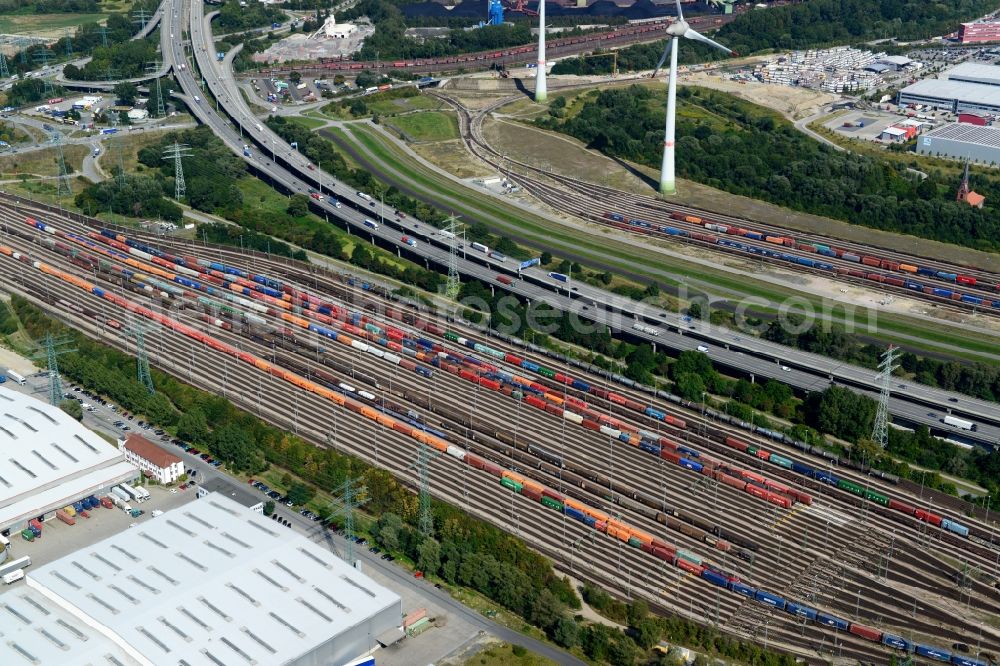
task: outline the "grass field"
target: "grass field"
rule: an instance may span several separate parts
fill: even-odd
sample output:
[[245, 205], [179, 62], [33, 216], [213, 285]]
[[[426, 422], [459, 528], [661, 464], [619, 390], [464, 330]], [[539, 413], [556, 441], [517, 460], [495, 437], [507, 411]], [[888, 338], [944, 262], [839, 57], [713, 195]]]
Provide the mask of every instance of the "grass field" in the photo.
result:
[[[43, 177], [54, 176], [58, 175], [57, 164], [57, 156], [55, 148], [27, 151], [6, 155], [0, 157], [0, 179], [12, 179], [17, 178], [24, 174]], [[78, 171], [82, 168], [82, 161], [89, 151], [88, 147], [76, 144], [63, 146], [63, 154], [67, 169], [71, 172]]]
[[457, 117], [454, 113], [435, 111], [428, 111], [403, 115], [385, 120], [385, 125], [399, 129], [410, 142], [435, 142], [460, 138]]
[[349, 110], [350, 105], [354, 100], [344, 100], [348, 107], [341, 107], [339, 102], [333, 102], [323, 107], [319, 110], [321, 114], [329, 118], [341, 120], [348, 120], [368, 117], [376, 113], [382, 116], [405, 113], [415, 111], [443, 109], [443, 103], [436, 99], [423, 95], [419, 95], [412, 97], [390, 97], [385, 94], [376, 94], [360, 98], [367, 108], [367, 113], [357, 116], [353, 115]]
[[[359, 126], [351, 138], [334, 129], [338, 135], [368, 152], [388, 172], [395, 172], [409, 189], [434, 195], [458, 214], [487, 223], [496, 230], [535, 248], [544, 247], [564, 256], [579, 257], [581, 263], [592, 268], [608, 266], [620, 274], [645, 277], [669, 285], [683, 281], [693, 288], [707, 289], [712, 293], [735, 301], [750, 295], [763, 299], [767, 304], [754, 309], [767, 316], [777, 313], [777, 304], [793, 297], [809, 303], [818, 312], [823, 312], [822, 299], [796, 290], [758, 281], [733, 273], [706, 271], [704, 266], [611, 239], [610, 231], [595, 228], [593, 234], [587, 235], [485, 197], [427, 169], [401, 152], [399, 148], [386, 143], [382, 136]], [[873, 338], [955, 356], [980, 360], [995, 354], [999, 344], [996, 337], [902, 316], [879, 313], [877, 333], [872, 334]], [[843, 322], [842, 306], [829, 313], [830, 322]], [[867, 320], [867, 310], [861, 306], [857, 310], [860, 321]]]
[[61, 35], [83, 23], [98, 21], [103, 21], [106, 17], [106, 13], [90, 13], [84, 14], [62, 13], [55, 13], [51, 14], [10, 14], [0, 15], [0, 32], [7, 34], [21, 34], [35, 36]]
[[287, 119], [288, 121], [302, 126], [308, 129], [313, 130], [324, 126], [330, 121], [311, 117], [299, 116], [289, 116]]

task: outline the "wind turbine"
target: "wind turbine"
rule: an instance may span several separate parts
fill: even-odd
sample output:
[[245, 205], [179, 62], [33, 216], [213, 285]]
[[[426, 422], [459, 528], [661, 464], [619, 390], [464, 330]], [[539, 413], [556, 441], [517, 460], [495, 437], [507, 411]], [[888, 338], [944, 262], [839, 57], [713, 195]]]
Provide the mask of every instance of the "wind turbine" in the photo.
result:
[[680, 0], [676, 0], [677, 20], [667, 27], [666, 32], [671, 38], [661, 57], [651, 78], [655, 78], [662, 66], [669, 50], [670, 56], [670, 64], [668, 84], [668, 95], [665, 126], [665, 136], [659, 189], [661, 194], [671, 195], [676, 193], [675, 172], [675, 124], [677, 63], [679, 38], [683, 37], [708, 44], [729, 54], [736, 55], [732, 50], [702, 35], [690, 27], [683, 17]]

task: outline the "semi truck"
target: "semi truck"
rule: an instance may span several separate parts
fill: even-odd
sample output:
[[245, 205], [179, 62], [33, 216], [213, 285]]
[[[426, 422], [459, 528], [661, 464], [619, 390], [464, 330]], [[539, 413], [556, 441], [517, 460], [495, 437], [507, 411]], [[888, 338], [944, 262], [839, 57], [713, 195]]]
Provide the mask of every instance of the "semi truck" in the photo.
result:
[[18, 373], [12, 369], [8, 369], [6, 373], [7, 377], [16, 383], [20, 385], [25, 385], [26, 381], [25, 377]]
[[24, 556], [2, 564], [0, 564], [0, 576], [19, 570], [22, 570], [31, 565], [31, 560], [30, 556]]
[[119, 487], [127, 493], [130, 497], [124, 498], [127, 501], [134, 501], [138, 503], [145, 501], [145, 497], [140, 493], [136, 489], [125, 483], [121, 483]]
[[25, 575], [23, 569], [19, 569], [10, 573], [2, 575], [2, 580], [5, 585], [9, 585], [19, 580], [23, 579]]
[[949, 415], [943, 418], [942, 421], [945, 424], [959, 429], [973, 432], [977, 431], [978, 427], [976, 423]]
[[131, 495], [125, 490], [120, 486], [116, 486], [111, 489], [111, 491], [113, 498], [116, 497], [121, 501], [128, 501], [131, 499]]
[[138, 486], [133, 489], [133, 490], [140, 495], [140, 502], [148, 500], [151, 496], [149, 492], [144, 487]]

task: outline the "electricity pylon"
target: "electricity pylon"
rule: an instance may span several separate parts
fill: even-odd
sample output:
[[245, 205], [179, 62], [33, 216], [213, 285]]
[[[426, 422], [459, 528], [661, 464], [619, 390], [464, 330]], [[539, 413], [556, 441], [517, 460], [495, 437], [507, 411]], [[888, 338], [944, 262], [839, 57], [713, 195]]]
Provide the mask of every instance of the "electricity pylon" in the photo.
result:
[[106, 26], [100, 26], [98, 30], [101, 37], [102, 42], [102, 46], [106, 48], [108, 46], [107, 31]]
[[[463, 225], [458, 222], [458, 217], [453, 215], [446, 220], [446, 225], [443, 230], [450, 233], [449, 240], [449, 255], [448, 276], [445, 291], [447, 297], [453, 299], [457, 297], [461, 288], [461, 283], [458, 268], [458, 258], [457, 251], [458, 241], [457, 237], [459, 231], [463, 229]], [[463, 235], [464, 242], [464, 231], [462, 231]]]
[[330, 516], [341, 515], [345, 518], [345, 535], [347, 542], [346, 560], [350, 566], [355, 567], [354, 548], [354, 513], [357, 508], [368, 502], [367, 488], [363, 485], [357, 485], [357, 480], [348, 477], [332, 494], [336, 499], [330, 502], [330, 506], [333, 510]]
[[10, 74], [6, 57], [1, 51], [0, 53], [0, 78], [9, 78]]
[[888, 426], [890, 418], [888, 406], [890, 395], [890, 384], [893, 372], [897, 367], [895, 363], [899, 353], [899, 348], [891, 345], [881, 356], [878, 378], [881, 387], [877, 412], [872, 434], [872, 441], [884, 449], [888, 442]]
[[35, 51], [33, 57], [36, 63], [39, 63], [46, 67], [48, 66], [50, 61], [54, 58], [54, 52], [47, 48], [43, 48]]
[[173, 159], [175, 166], [175, 199], [179, 201], [184, 197], [186, 190], [184, 179], [182, 163], [182, 158], [190, 156], [190, 147], [186, 144], [180, 144], [175, 141], [174, 144], [166, 149], [163, 154], [163, 159]]
[[[155, 112], [157, 117], [161, 117], [165, 116], [165, 109], [162, 94], [160, 77], [157, 77], [155, 81], [155, 89], [157, 98]], [[155, 61], [146, 64], [146, 73], [154, 73], [159, 71], [161, 63]]]
[[140, 26], [140, 30], [144, 29], [148, 21], [153, 15], [143, 9], [140, 9], [133, 12], [133, 18], [131, 22]]
[[32, 356], [32, 360], [44, 360], [47, 365], [49, 380], [49, 400], [51, 405], [58, 406], [63, 399], [63, 393], [58, 366], [58, 356], [77, 351], [66, 347], [73, 341], [67, 336], [54, 337], [51, 333], [47, 333], [43, 343], [36, 343], [36, 351]]
[[154, 394], [155, 391], [151, 375], [148, 357], [145, 346], [145, 333], [150, 329], [137, 321], [133, 321], [129, 326], [127, 333], [135, 338], [136, 344], [137, 372], [137, 378], [140, 383], [144, 385], [150, 394]]
[[65, 53], [68, 58], [72, 58], [73, 55], [72, 36], [68, 35], [65, 38], [66, 42], [65, 43]]
[[438, 451], [432, 451], [422, 442], [419, 447], [417, 461], [407, 469], [417, 469], [419, 480], [419, 530], [424, 537], [433, 537], [434, 530], [433, 523], [433, 515], [431, 509], [431, 496], [429, 491], [430, 471], [430, 462], [442, 454]]
[[69, 180], [69, 175], [64, 156], [62, 144], [62, 134], [59, 132], [55, 132], [52, 139], [57, 151], [57, 165], [58, 169], [57, 184], [57, 196], [59, 197], [72, 195], [72, 189]]

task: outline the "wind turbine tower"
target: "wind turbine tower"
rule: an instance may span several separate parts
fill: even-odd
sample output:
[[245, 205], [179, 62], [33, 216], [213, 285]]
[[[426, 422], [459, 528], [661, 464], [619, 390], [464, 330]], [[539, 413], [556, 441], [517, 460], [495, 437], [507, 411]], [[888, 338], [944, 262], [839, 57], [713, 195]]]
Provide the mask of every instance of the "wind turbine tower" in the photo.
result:
[[538, 14], [539, 18], [539, 33], [535, 99], [536, 103], [544, 103], [547, 99], [546, 72], [545, 39], [545, 0], [539, 0]]
[[672, 195], [676, 193], [675, 170], [675, 126], [677, 66], [679, 38], [685, 38], [703, 42], [734, 56], [736, 54], [732, 50], [702, 35], [690, 27], [683, 17], [680, 0], [676, 0], [677, 20], [669, 25], [666, 31], [670, 40], [662, 55], [652, 76], [656, 77], [666, 58], [669, 50], [670, 60], [664, 146], [659, 190], [662, 195]]

